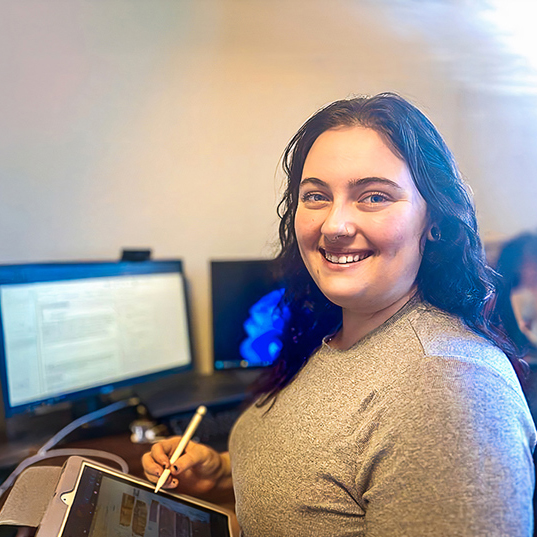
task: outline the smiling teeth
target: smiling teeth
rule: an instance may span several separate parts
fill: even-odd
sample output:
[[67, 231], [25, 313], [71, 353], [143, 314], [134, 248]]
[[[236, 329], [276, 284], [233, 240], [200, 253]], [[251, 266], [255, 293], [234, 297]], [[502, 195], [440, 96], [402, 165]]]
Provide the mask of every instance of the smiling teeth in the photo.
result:
[[324, 256], [329, 262], [337, 264], [344, 264], [356, 262], [360, 261], [368, 257], [368, 254], [356, 255], [339, 256], [331, 254], [327, 252], [324, 252]]

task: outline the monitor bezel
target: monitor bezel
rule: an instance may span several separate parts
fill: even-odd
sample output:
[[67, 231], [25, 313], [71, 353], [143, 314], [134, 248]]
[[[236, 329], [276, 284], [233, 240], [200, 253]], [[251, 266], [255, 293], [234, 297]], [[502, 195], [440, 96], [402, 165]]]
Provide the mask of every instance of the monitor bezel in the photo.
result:
[[185, 276], [182, 259], [167, 259], [165, 260], [150, 260], [137, 262], [123, 261], [72, 261], [0, 265], [0, 285], [14, 285], [28, 283], [42, 283], [56, 281], [68, 281], [102, 277], [110, 277], [146, 274], [179, 273], [183, 284], [188, 334], [189, 363], [187, 364], [155, 372], [79, 390], [41, 399], [37, 401], [11, 406], [9, 399], [9, 385], [8, 385], [2, 312], [0, 307], [0, 384], [5, 418], [26, 413], [35, 413], [46, 410], [51, 410], [62, 403], [73, 403], [97, 396], [110, 396], [117, 390], [150, 382], [163, 377], [189, 371], [194, 368], [194, 351], [189, 294], [187, 281]]

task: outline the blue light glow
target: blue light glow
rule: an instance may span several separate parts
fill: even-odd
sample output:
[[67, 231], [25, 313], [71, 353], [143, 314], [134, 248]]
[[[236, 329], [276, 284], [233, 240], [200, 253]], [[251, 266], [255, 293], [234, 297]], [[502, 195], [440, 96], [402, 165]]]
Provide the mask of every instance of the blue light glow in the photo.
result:
[[247, 361], [250, 366], [271, 364], [278, 356], [282, 347], [281, 337], [286, 323], [290, 316], [289, 310], [280, 304], [284, 293], [284, 289], [280, 289], [271, 292], [264, 296], [249, 309], [250, 316], [243, 324], [244, 329], [248, 336], [240, 345], [240, 353], [242, 358]]

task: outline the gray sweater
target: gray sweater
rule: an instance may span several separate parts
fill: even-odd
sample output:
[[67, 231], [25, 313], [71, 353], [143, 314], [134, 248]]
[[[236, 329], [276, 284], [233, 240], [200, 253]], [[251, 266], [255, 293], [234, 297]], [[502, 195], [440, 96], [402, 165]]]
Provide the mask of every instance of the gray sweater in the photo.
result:
[[532, 454], [536, 439], [535, 427], [512, 366], [504, 354], [487, 341], [471, 332], [457, 319], [415, 300], [347, 351], [334, 350], [325, 342], [288, 386], [279, 393], [272, 408], [251, 406], [237, 421], [229, 441], [237, 505], [237, 515], [245, 537], [430, 536], [509, 536], [531, 536], [533, 524], [532, 497], [534, 482]]

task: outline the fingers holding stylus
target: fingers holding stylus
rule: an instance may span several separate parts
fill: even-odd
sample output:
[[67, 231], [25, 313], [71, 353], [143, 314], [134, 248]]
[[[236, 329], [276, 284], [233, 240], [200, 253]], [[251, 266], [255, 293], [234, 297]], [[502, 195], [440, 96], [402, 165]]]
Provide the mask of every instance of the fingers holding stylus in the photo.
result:
[[172, 456], [181, 440], [182, 436], [175, 436], [168, 439], [163, 440], [157, 443], [153, 444], [152, 448], [150, 453], [154, 461], [159, 465], [166, 469], [169, 469], [171, 465], [170, 460], [171, 456]]
[[[171, 469], [170, 458], [180, 441], [181, 437], [173, 437], [157, 443], [153, 445], [150, 452], [144, 454], [142, 458], [142, 463], [145, 475], [149, 481], [156, 483], [165, 469]], [[163, 488], [169, 488], [177, 486], [177, 479], [174, 480], [172, 474], [170, 476], [163, 486]]]
[[153, 445], [150, 452], [143, 455], [142, 460], [145, 475], [150, 482], [157, 482], [165, 470], [170, 470], [170, 475], [163, 486], [163, 488], [173, 488], [177, 486], [178, 482], [176, 476], [188, 472], [197, 465], [203, 466], [209, 457], [210, 451], [204, 446], [191, 441], [187, 445], [182, 455], [172, 464], [170, 458], [174, 452], [182, 437], [179, 436], [164, 440]]
[[178, 469], [175, 465], [175, 462], [183, 455], [191, 439], [207, 410], [205, 406], [201, 405], [197, 409], [194, 415], [191, 419], [183, 435], [174, 451], [169, 459], [169, 464], [171, 468], [167, 467], [163, 472], [156, 485], [155, 492], [157, 492], [168, 480], [170, 472], [173, 468], [177, 473]]
[[208, 446], [191, 441], [187, 445], [182, 455], [171, 465], [170, 457], [182, 437], [173, 437], [153, 445], [151, 452], [145, 454], [142, 459], [143, 468], [147, 479], [156, 483], [166, 468], [170, 470], [170, 475], [164, 484], [162, 488], [178, 488], [178, 491], [194, 495], [204, 493], [214, 488], [223, 473], [223, 466], [220, 454]]

